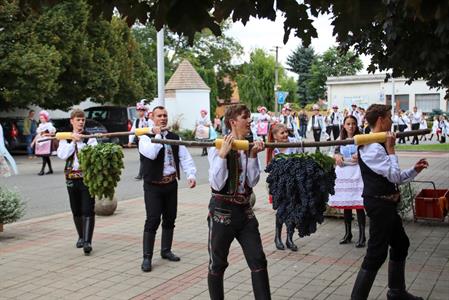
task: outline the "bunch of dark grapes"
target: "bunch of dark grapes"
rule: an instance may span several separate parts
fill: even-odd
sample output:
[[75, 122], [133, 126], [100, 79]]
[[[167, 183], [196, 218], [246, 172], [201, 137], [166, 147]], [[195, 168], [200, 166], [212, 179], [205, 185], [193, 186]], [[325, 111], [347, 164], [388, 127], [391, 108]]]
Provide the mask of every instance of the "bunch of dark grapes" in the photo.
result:
[[296, 154], [294, 155], [282, 155], [273, 159], [267, 167], [265, 171], [270, 174], [267, 178], [268, 187], [273, 200], [273, 208], [281, 221], [285, 223], [289, 232], [297, 229], [300, 237], [308, 236], [316, 231], [317, 225], [322, 223], [324, 219], [323, 215], [326, 209], [326, 204], [329, 198], [329, 194], [334, 194], [334, 188], [336, 175], [333, 165], [333, 160], [321, 157], [316, 158], [316, 154]]

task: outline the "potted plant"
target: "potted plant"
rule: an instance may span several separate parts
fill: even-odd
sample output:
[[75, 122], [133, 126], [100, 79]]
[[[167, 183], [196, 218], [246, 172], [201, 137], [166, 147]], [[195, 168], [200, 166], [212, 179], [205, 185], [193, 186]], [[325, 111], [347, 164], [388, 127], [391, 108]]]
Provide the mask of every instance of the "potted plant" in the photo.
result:
[[20, 219], [24, 214], [25, 206], [21, 199], [19, 193], [7, 189], [3, 187], [0, 187], [0, 232], [3, 232], [3, 225], [5, 224], [14, 222]]
[[96, 198], [95, 213], [98, 215], [106, 216], [111, 215], [115, 212], [117, 205], [117, 199], [114, 197], [117, 184], [120, 180], [121, 171], [124, 167], [123, 160], [124, 155], [121, 147], [118, 145], [110, 143], [103, 143], [93, 146], [88, 146], [83, 148], [80, 152], [79, 157], [81, 168], [84, 174], [84, 184], [88, 187], [90, 194]]

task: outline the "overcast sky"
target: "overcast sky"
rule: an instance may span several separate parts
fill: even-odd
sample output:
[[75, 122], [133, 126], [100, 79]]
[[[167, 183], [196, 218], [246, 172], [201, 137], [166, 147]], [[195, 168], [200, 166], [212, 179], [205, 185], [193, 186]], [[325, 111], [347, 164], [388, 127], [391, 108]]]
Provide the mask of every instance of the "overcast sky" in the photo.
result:
[[[241, 22], [235, 23], [232, 26], [226, 33], [230, 36], [234, 37], [244, 47], [245, 53], [243, 60], [248, 61], [250, 52], [256, 48], [262, 48], [266, 50], [273, 49], [274, 55], [274, 46], [280, 46], [279, 53], [279, 61], [285, 68], [287, 58], [301, 43], [300, 39], [294, 36], [293, 31], [286, 45], [283, 44], [283, 38], [284, 34], [283, 23], [284, 18], [279, 13], [275, 22], [265, 19], [259, 19], [251, 18], [245, 27]], [[332, 29], [330, 15], [322, 15], [315, 20], [313, 24], [317, 30], [318, 34], [318, 38], [312, 40], [312, 46], [316, 53], [321, 54], [330, 47], [336, 45], [335, 37], [332, 36]], [[369, 60], [367, 57], [361, 57], [366, 70]], [[363, 69], [360, 73], [367, 73]]]

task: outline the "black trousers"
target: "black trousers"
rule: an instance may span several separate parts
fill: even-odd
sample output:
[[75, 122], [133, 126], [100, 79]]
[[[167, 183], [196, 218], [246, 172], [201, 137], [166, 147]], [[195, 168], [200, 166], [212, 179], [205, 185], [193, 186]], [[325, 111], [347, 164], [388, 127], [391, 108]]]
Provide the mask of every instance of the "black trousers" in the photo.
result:
[[[316, 129], [314, 128], [312, 129], [313, 133], [314, 141], [317, 142], [321, 141], [320, 140], [321, 134], [322, 131], [321, 128]], [[319, 151], [319, 147], [316, 147], [316, 151]]]
[[334, 140], [337, 140], [338, 136], [339, 138], [340, 132], [340, 125], [333, 125], [332, 128], [332, 132]]
[[145, 232], [149, 232], [155, 234], [160, 224], [162, 215], [162, 228], [167, 229], [173, 229], [175, 226], [175, 222], [177, 214], [177, 192], [178, 184], [176, 180], [171, 183], [162, 185], [156, 185], [148, 182], [144, 182], [144, 196], [146, 212], [146, 219], [144, 229]]
[[[411, 125], [411, 129], [414, 130], [418, 130], [420, 125], [419, 123], [412, 123]], [[415, 144], [419, 144], [418, 135], [414, 135], [413, 138], [412, 143]]]
[[[399, 124], [401, 125], [398, 125], [399, 132], [404, 132], [407, 127], [407, 125], [403, 124]], [[405, 145], [406, 141], [405, 143], [405, 137], [401, 137], [398, 142], [399, 144], [404, 143]]]
[[222, 275], [228, 266], [227, 258], [231, 244], [235, 238], [240, 243], [248, 265], [252, 272], [262, 271], [267, 269], [267, 261], [263, 249], [258, 226], [258, 222], [249, 203], [244, 205], [239, 205], [217, 200], [212, 198], [209, 205], [209, 214], [208, 218], [209, 234], [208, 248], [209, 252], [209, 273], [215, 275]]
[[68, 193], [69, 195], [70, 205], [73, 216], [78, 217], [90, 217], [94, 216], [95, 212], [94, 213], [95, 202], [94, 197], [91, 196], [86, 185], [84, 184], [82, 179], [73, 179], [71, 180], [67, 179], [66, 182]]
[[405, 261], [408, 254], [409, 240], [402, 225], [402, 221], [397, 211], [397, 206], [395, 203], [370, 197], [364, 197], [364, 207], [370, 219], [370, 236], [368, 242], [367, 252], [361, 267], [367, 270], [378, 271], [386, 259], [389, 251], [391, 260], [399, 262]]

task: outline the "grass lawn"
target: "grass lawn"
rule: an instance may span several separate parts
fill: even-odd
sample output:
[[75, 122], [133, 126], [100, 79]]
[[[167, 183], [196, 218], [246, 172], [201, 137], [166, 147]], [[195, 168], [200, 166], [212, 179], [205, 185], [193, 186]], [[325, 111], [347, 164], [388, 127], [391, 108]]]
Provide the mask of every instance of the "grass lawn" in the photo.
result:
[[401, 151], [413, 151], [434, 152], [449, 152], [449, 143], [445, 143], [441, 144], [440, 143], [436, 144], [432, 144], [412, 145], [396, 145], [396, 150]]

